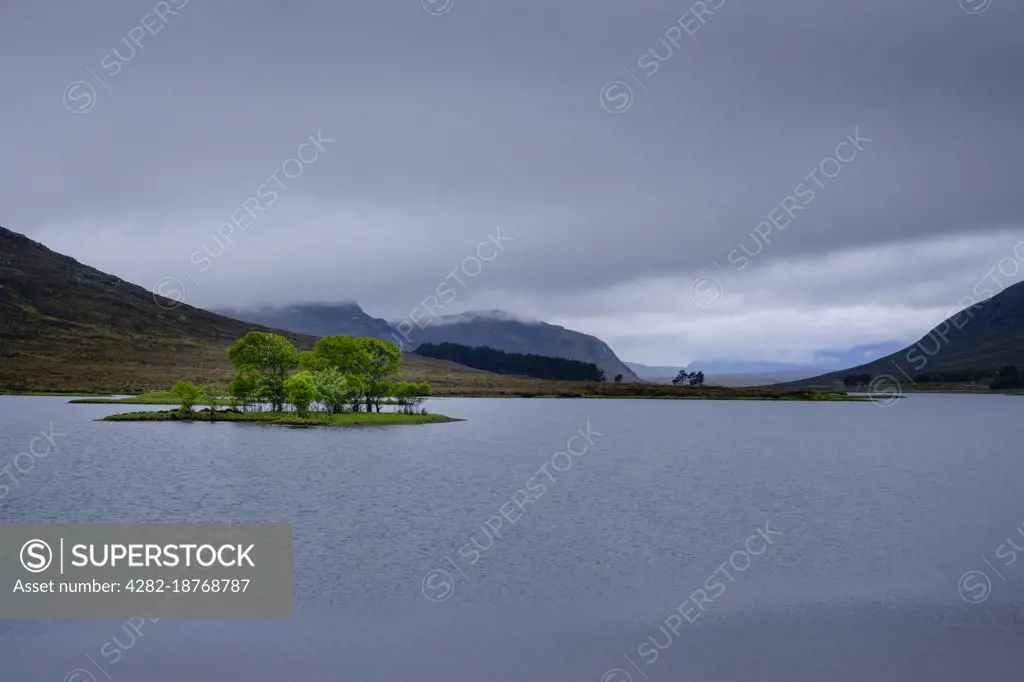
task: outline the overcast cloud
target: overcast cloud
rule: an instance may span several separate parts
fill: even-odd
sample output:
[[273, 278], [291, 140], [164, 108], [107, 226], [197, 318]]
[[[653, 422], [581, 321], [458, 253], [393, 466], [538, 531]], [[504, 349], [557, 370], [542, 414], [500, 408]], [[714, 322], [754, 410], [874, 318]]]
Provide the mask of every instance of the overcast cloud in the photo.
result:
[[[177, 279], [189, 304], [206, 307], [355, 300], [374, 316], [402, 319], [453, 272], [465, 282], [446, 312], [500, 308], [599, 335], [624, 359], [662, 365], [717, 358], [805, 361], [818, 351], [886, 340], [914, 340], [943, 318], [996, 266], [1024, 239], [1024, 193], [1020, 192], [1024, 101], [1024, 5], [1015, 0], [709, 0], [695, 7], [687, 0], [548, 0], [544, 2], [253, 0], [108, 0], [102, 3], [5, 2], [0, 42], [7, 102], [0, 134], [0, 223], [84, 262], [149, 288]], [[1004, 261], [1000, 287], [1024, 277]]]

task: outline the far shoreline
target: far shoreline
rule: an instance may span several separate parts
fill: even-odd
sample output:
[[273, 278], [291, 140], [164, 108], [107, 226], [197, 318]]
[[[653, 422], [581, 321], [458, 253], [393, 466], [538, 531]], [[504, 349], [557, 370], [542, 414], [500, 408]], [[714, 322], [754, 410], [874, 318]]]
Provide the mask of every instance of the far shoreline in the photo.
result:
[[[840, 391], [754, 387], [683, 387], [659, 384], [591, 384], [570, 383], [560, 384], [552, 382], [540, 385], [500, 387], [488, 386], [442, 386], [433, 388], [430, 398], [487, 398], [491, 399], [514, 398], [565, 399], [686, 400], [738, 400], [816, 402], [867, 402], [872, 400], [871, 396], [855, 395]], [[82, 397], [68, 401], [75, 404], [110, 404], [175, 406], [180, 404], [177, 397], [166, 391], [149, 391], [127, 397]], [[231, 401], [222, 396], [213, 401], [217, 407], [230, 407]]]

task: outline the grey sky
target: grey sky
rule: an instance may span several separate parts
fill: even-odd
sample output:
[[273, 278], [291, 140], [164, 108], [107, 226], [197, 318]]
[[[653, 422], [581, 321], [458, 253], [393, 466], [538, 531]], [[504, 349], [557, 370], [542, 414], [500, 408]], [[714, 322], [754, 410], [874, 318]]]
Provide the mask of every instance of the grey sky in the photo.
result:
[[[357, 299], [371, 315], [401, 319], [499, 228], [509, 240], [442, 312], [502, 308], [600, 335], [624, 358], [658, 365], [719, 357], [805, 361], [818, 350], [888, 339], [913, 340], [939, 320], [1024, 237], [1024, 196], [1019, 189], [1023, 128], [1024, 5], [1014, 0], [710, 0], [695, 8], [690, 2], [575, 0], [524, 3], [432, 2], [413, 0], [362, 2], [239, 0], [108, 1], [103, 3], [5, 3], [0, 45], [8, 102], [0, 135], [0, 223], [85, 262], [147, 287], [176, 277], [190, 304], [207, 306]], [[816, 194], [781, 221], [778, 207], [802, 185]], [[263, 198], [249, 220], [242, 206], [263, 186], [278, 190], [272, 206]], [[224, 248], [212, 236], [234, 214], [239, 225]], [[320, 130], [321, 144], [301, 151], [311, 162], [281, 166]], [[867, 141], [841, 150], [849, 162], [823, 162], [856, 133]], [[1005, 264], [1001, 285], [1024, 278]], [[755, 255], [739, 270], [741, 243]]]

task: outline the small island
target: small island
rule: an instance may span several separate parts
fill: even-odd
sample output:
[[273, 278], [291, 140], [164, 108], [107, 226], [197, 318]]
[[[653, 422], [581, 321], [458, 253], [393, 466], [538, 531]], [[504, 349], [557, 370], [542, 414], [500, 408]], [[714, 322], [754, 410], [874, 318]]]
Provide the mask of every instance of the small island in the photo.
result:
[[[251, 422], [271, 425], [348, 427], [423, 424], [462, 421], [442, 415], [430, 414], [421, 406], [432, 390], [427, 383], [394, 381], [401, 367], [402, 353], [395, 344], [380, 339], [333, 336], [320, 338], [312, 351], [300, 352], [285, 336], [253, 330], [233, 345], [227, 355], [238, 371], [235, 380], [225, 389], [215, 386], [199, 386], [189, 381], [179, 381], [169, 391], [170, 402], [180, 405], [177, 410], [136, 412], [111, 415], [97, 421]], [[205, 410], [195, 410], [197, 405], [209, 405]]]
[[123, 413], [102, 418], [97, 421], [122, 421], [145, 422], [180, 421], [191, 422], [252, 422], [265, 424], [289, 426], [316, 426], [339, 427], [409, 425], [463, 421], [442, 415], [425, 413], [410, 414], [398, 412], [364, 413], [348, 412], [330, 415], [315, 413], [303, 418], [292, 412], [243, 412], [232, 409], [214, 411], [211, 417], [210, 410], [194, 411], [185, 415], [177, 410]]

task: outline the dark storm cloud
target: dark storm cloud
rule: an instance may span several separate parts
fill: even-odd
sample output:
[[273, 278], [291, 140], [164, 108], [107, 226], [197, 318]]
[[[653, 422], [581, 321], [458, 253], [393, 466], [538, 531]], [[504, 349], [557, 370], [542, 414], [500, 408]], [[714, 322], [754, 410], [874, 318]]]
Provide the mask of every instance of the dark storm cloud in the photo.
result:
[[[402, 318], [498, 226], [516, 240], [468, 286], [462, 304], [580, 320], [598, 332], [629, 309], [581, 313], [601, 292], [625, 291], [639, 312], [644, 280], [672, 281], [671, 314], [709, 318], [724, 313], [686, 307], [691, 280], [717, 271], [741, 245], [759, 253], [729, 294], [738, 305], [759, 288], [784, 285], [766, 275], [779, 262], [812, 271], [814, 262], [894, 243], [910, 262], [917, 242], [1012, 231], [1023, 223], [1024, 199], [1014, 183], [1024, 142], [1019, 65], [1024, 63], [1024, 6], [1009, 0], [827, 0], [664, 2], [553, 1], [532, 3], [239, 1], [149, 0], [61, 7], [27, 3], [8, 10], [0, 35], [9, 104], [0, 134], [2, 223], [90, 263], [148, 286], [162, 277], [179, 277], [197, 305], [355, 299], [380, 316]], [[335, 140], [226, 246], [215, 235], [317, 131]], [[813, 201], [767, 237], [754, 231], [856, 130], [871, 142], [833, 178], [822, 180]], [[906, 280], [915, 307], [926, 318], [971, 273], [906, 270], [948, 284], [933, 287]], [[822, 279], [801, 305], [845, 306], [851, 288]], [[601, 95], [614, 80], [628, 85], [628, 107]], [[219, 252], [201, 273], [192, 255]]]

